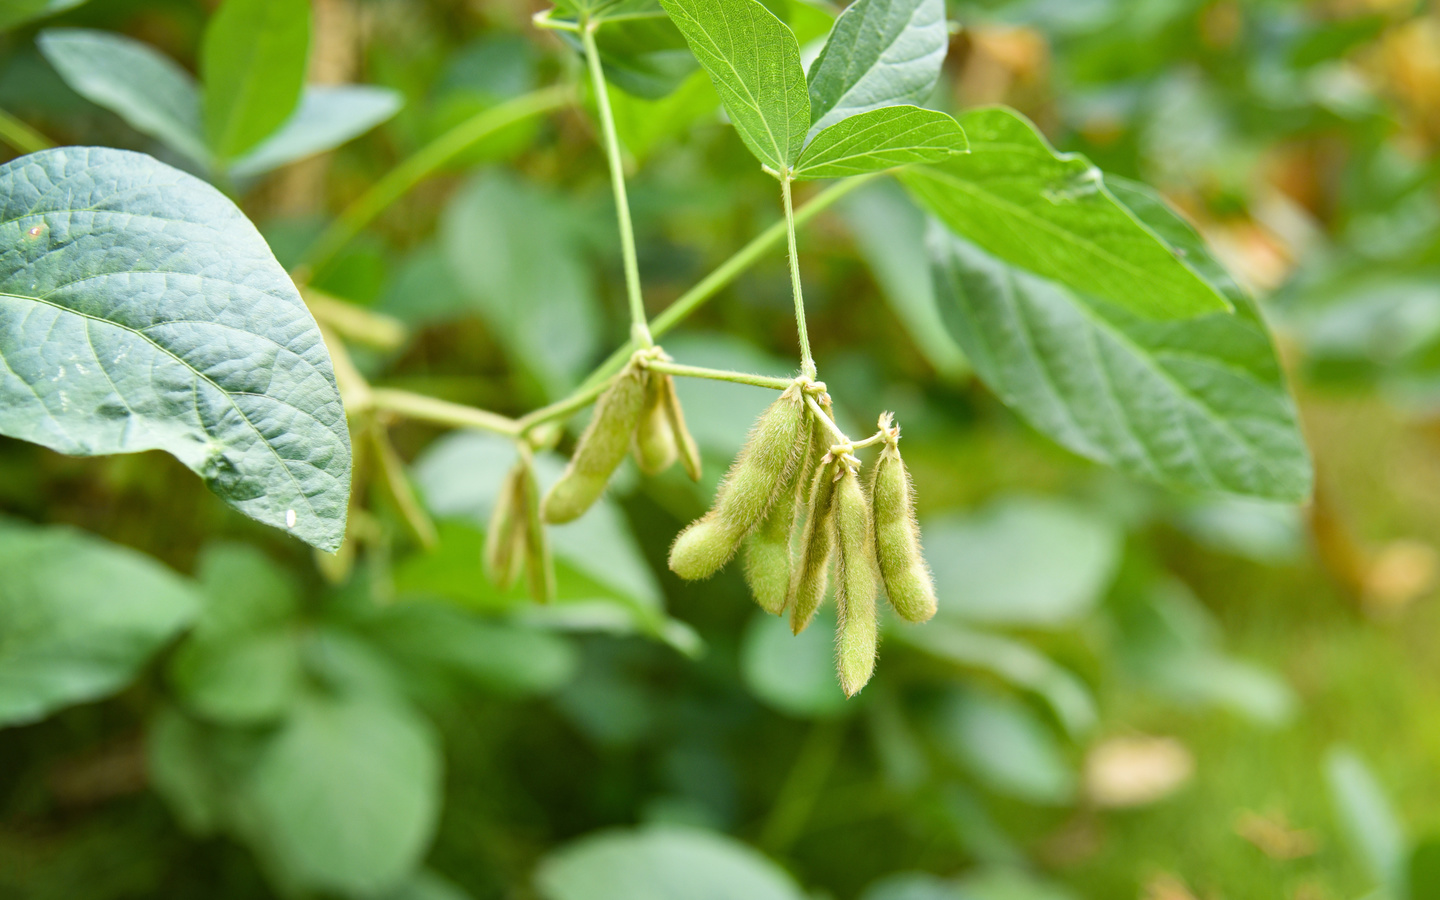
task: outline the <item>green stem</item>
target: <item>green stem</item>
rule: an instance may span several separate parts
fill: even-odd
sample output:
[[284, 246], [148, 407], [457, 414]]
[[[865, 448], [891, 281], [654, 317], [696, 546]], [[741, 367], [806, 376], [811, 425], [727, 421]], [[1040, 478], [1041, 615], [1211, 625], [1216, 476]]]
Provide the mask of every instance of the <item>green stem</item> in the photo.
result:
[[654, 371], [677, 376], [700, 378], [763, 387], [782, 391], [794, 384], [794, 379], [756, 375], [726, 370], [720, 370], [684, 365], [661, 361], [646, 362], [646, 367]]
[[520, 418], [516, 423], [520, 434], [527, 434], [537, 426], [546, 422], [565, 417], [585, 407], [608, 387], [609, 378], [583, 385], [566, 398], [533, 411]]
[[0, 140], [7, 144], [22, 154], [36, 153], [56, 146], [49, 139], [3, 109], [0, 109]]
[[806, 393], [804, 398], [806, 403], [817, 418], [828, 427], [832, 434], [838, 438], [837, 443], [846, 444], [850, 443], [849, 439], [825, 413], [818, 403], [810, 394]]
[[798, 336], [802, 360], [802, 373], [812, 378], [816, 376], [816, 368], [811, 353], [808, 336], [798, 260], [795, 231], [795, 218], [792, 205], [791, 180], [787, 173], [781, 180], [788, 244], [788, 251]]
[[653, 339], [650, 333], [643, 301], [632, 222], [626, 189], [618, 139], [602, 66], [594, 35], [598, 23], [585, 22], [581, 30], [581, 37], [595, 96], [614, 195], [631, 319], [633, 339], [643, 348], [653, 347]]
[[501, 415], [480, 409], [398, 389], [372, 388], [369, 396], [371, 408], [393, 412], [413, 419], [452, 427], [480, 429], [514, 437], [520, 435], [521, 429], [517, 421]]
[[[650, 322], [650, 332], [657, 338], [670, 331], [733, 281], [785, 238], [788, 222], [782, 221], [773, 224], [673, 302]], [[801, 206], [794, 214], [792, 226], [802, 226], [836, 202], [881, 174], [875, 173], [849, 178], [831, 186]], [[637, 349], [632, 340], [618, 348], [587, 378], [581, 387], [588, 387], [607, 378], [619, 370]]]
[[432, 173], [478, 142], [519, 121], [565, 106], [573, 97], [573, 90], [567, 85], [556, 85], [531, 92], [480, 112], [450, 129], [391, 170], [337, 216], [309, 249], [300, 268], [306, 269], [311, 277], [325, 270], [341, 250], [386, 209]]

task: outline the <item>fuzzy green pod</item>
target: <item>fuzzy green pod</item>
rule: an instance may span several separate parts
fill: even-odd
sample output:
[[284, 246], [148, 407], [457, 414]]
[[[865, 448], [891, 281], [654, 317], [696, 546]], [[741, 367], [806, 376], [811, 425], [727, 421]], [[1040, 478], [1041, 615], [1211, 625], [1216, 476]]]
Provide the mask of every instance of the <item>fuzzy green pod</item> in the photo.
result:
[[828, 586], [830, 561], [833, 554], [834, 536], [832, 523], [835, 480], [837, 462], [827, 453], [813, 476], [806, 505], [806, 517], [800, 541], [801, 554], [798, 566], [793, 569], [787, 595], [792, 632], [797, 635], [807, 627], [823, 599]]
[[804, 471], [809, 468], [811, 435], [806, 433], [803, 437], [797, 464], [791, 466], [790, 474], [782, 484], [769, 512], [761, 523], [744, 541], [743, 568], [745, 579], [756, 601], [766, 612], [777, 616], [783, 613], [787, 599], [793, 564], [791, 538], [801, 494], [800, 488]]
[[690, 581], [710, 577], [731, 559], [742, 541], [759, 525], [773, 504], [781, 484], [795, 467], [799, 453], [801, 428], [805, 421], [805, 407], [799, 387], [791, 385], [758, 419], [746, 443], [719, 487], [713, 509], [681, 532], [672, 546], [669, 561], [671, 570]]
[[520, 535], [525, 563], [527, 586], [532, 599], [539, 603], [548, 603], [554, 600], [556, 593], [556, 583], [554, 566], [549, 540], [540, 513], [540, 500], [538, 488], [528, 457], [523, 466], [524, 471], [522, 488], [519, 495], [524, 517]]
[[510, 470], [503, 482], [489, 521], [483, 555], [487, 577], [500, 589], [505, 590], [512, 586], [519, 576], [525, 543], [521, 522], [524, 508], [524, 483], [528, 470], [520, 463]]
[[733, 538], [719, 521], [716, 514], [712, 511], [693, 522], [680, 532], [672, 545], [668, 560], [669, 568], [680, 577], [687, 580], [704, 580], [719, 571], [733, 556], [738, 544], [738, 539]]
[[540, 508], [544, 521], [557, 524], [572, 521], [584, 513], [602, 494], [611, 476], [625, 456], [644, 409], [646, 393], [644, 370], [632, 363], [623, 370], [599, 398], [591, 421], [579, 439], [567, 469], [546, 495]]
[[838, 616], [837, 635], [837, 667], [841, 686], [847, 696], [854, 696], [870, 679], [874, 668], [878, 639], [878, 623], [876, 603], [880, 573], [876, 558], [869, 503], [857, 475], [841, 462], [841, 476], [834, 489], [833, 518], [838, 555], [836, 598]]
[[667, 385], [673, 392], [672, 375], [656, 372], [648, 372], [646, 379], [644, 407], [634, 435], [634, 453], [639, 469], [647, 475], [654, 475], [663, 471], [675, 462], [678, 454], [677, 442], [671, 424], [666, 402]]
[[699, 449], [687, 426], [683, 410], [672, 378], [668, 374], [664, 380], [664, 405], [671, 432], [682, 466], [692, 481], [699, 481], [702, 476], [702, 460]]
[[912, 482], [895, 441], [886, 443], [876, 464], [872, 478], [871, 495], [873, 507], [876, 556], [890, 604], [899, 615], [908, 621], [918, 623], [928, 621], [938, 610], [932, 575], [922, 555], [919, 529], [915, 518]]

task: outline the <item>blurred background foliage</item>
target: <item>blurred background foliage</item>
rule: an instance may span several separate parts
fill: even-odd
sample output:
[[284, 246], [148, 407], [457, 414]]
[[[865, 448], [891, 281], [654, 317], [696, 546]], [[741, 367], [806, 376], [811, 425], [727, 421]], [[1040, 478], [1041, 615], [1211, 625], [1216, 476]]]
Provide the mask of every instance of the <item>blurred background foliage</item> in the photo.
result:
[[[543, 609], [485, 582], [478, 562], [490, 508], [513, 451], [504, 439], [400, 423], [391, 431], [439, 536], [427, 551], [373, 463], [359, 470], [354, 572], [329, 579], [300, 545], [237, 516], [162, 454], [83, 461], [0, 440], [0, 509], [13, 520], [73, 525], [113, 543], [45, 531], [3, 563], [15, 584], [84, 555], [96, 577], [70, 600], [120, 615], [138, 643], [170, 640], [158, 661], [120, 648], [74, 697], [115, 696], [58, 711], [1, 709], [17, 726], [0, 733], [0, 895], [19, 898], [344, 897], [588, 900], [711, 897], [949, 900], [1440, 897], [1440, 607], [1435, 603], [1440, 507], [1440, 12], [1411, 0], [1002, 0], [951, 4], [956, 29], [936, 105], [952, 110], [1005, 102], [1032, 116], [1057, 146], [1155, 186], [1197, 223], [1220, 258], [1260, 297], [1295, 385], [1319, 477], [1308, 507], [1192, 500], [1132, 481], [1071, 456], [1034, 432], [979, 386], [939, 318], [918, 215], [888, 182], [865, 187], [800, 235], [814, 353], [843, 418], [858, 423], [887, 408], [902, 422], [942, 608], [929, 626], [888, 629], [877, 680], [853, 702], [838, 693], [824, 628], [796, 637], [754, 608], [735, 573], [693, 586], [670, 576], [663, 555], [678, 527], [700, 512], [767, 395], [742, 385], [682, 380], [681, 396], [706, 460], [707, 483], [625, 476], [601, 508], [555, 533], [561, 602]], [[398, 320], [405, 336], [355, 354], [371, 380], [517, 415], [564, 394], [627, 335], [620, 258], [596, 127], [584, 104], [514, 124], [473, 147], [401, 200], [315, 275], [326, 294]], [[573, 48], [532, 26], [526, 0], [314, 0], [309, 81], [387, 87], [404, 100], [394, 117], [344, 148], [227, 185], [288, 266], [331, 217], [400, 161], [469, 117], [546, 84], [578, 81]], [[779, 216], [772, 187], [719, 116], [716, 95], [681, 46], [633, 56], [618, 33], [611, 78], [652, 314]], [[784, 375], [795, 367], [785, 260], [774, 252], [664, 342], [680, 362]], [[132, 148], [196, 168], [72, 91], [37, 49], [33, 24], [0, 36], [0, 106], [56, 141]], [[210, 4], [199, 0], [95, 0], [44, 23], [113, 30], [149, 44], [194, 72]], [[804, 46], [825, 33], [835, 9], [798, 0], [772, 0]], [[149, 567], [112, 544], [154, 555], [174, 572]]]

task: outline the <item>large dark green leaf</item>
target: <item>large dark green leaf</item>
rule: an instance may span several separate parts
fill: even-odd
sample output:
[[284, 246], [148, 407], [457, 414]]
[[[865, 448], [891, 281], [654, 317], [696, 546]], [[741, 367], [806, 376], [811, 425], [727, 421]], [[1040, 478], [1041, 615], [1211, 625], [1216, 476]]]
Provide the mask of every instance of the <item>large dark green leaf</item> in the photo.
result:
[[857, 0], [837, 20], [826, 44], [809, 70], [808, 84], [813, 122], [809, 130], [812, 136], [833, 124], [857, 114], [892, 105], [923, 104], [929, 97], [939, 77], [949, 40], [944, 0]]
[[87, 99], [114, 112], [140, 132], [155, 138], [201, 166], [208, 165], [209, 155], [202, 135], [199, 93], [193, 78], [172, 60], [145, 44], [122, 35], [86, 29], [48, 29], [37, 38], [38, 48], [71, 88]]
[[208, 24], [201, 47], [200, 67], [204, 84], [204, 128], [211, 149], [218, 158], [228, 161], [250, 150], [275, 131], [290, 117], [300, 100], [306, 72], [310, 35], [310, 10], [308, 0], [226, 0]]
[[1004, 107], [972, 111], [960, 118], [973, 152], [950, 157], [945, 163], [907, 168], [899, 176], [914, 197], [954, 233], [999, 259], [1077, 290], [1082, 290], [1136, 314], [1156, 319], [1185, 318], [1231, 308], [1219, 289], [1196, 272], [1191, 259], [1166, 245], [1149, 224], [1119, 202], [1107, 187], [1100, 170], [1077, 154], [1057, 154], [1028, 120]]
[[258, 233], [231, 202], [209, 185], [141, 154], [97, 148], [64, 148], [30, 155], [0, 169], [0, 432], [79, 457], [165, 449], [198, 474], [226, 503], [262, 522], [287, 530], [316, 547], [334, 550], [343, 537], [350, 478], [349, 437], [327, 350], [308, 309]]
[[810, 102], [796, 38], [789, 28], [757, 0], [661, 0], [663, 6], [685, 37], [701, 66], [709, 73], [733, 124], [752, 153], [765, 165], [778, 173], [788, 169], [799, 156], [810, 122]]
[[39, 529], [0, 520], [0, 655], [0, 726], [30, 722], [61, 707], [106, 696], [128, 683], [151, 654], [187, 624], [199, 610], [198, 592], [187, 582], [140, 554], [64, 528]]
[[634, 831], [615, 831], [587, 837], [554, 853], [542, 861], [535, 877], [540, 893], [547, 900], [802, 900], [804, 893], [781, 868], [752, 849], [728, 837], [704, 831], [666, 827], [653, 827]]
[[1110, 302], [1073, 291], [1004, 262], [969, 241], [936, 228], [931, 233], [944, 317], [981, 377], [1005, 401], [1041, 431], [1078, 454], [1175, 488], [1289, 501], [1303, 500], [1310, 491], [1311, 469], [1295, 411], [1267, 332], [1256, 308], [1212, 260], [1196, 234], [1152, 193], [1119, 181], [1115, 186], [1143, 219], [1193, 265], [1222, 285], [1237, 311], [1182, 321], [1162, 322], [1141, 318]]
[[284, 883], [364, 896], [398, 885], [418, 864], [434, 830], [439, 811], [442, 761], [438, 741], [429, 725], [409, 709], [376, 698], [316, 696], [298, 706], [282, 730], [257, 755], [236, 799], [235, 825]]

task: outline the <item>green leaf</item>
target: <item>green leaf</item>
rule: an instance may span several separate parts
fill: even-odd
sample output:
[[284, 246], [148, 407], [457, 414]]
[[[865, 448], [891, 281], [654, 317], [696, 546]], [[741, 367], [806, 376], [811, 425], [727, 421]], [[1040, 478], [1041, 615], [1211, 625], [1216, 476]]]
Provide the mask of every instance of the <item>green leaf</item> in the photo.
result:
[[49, 29], [39, 34], [36, 45], [73, 91], [116, 114], [140, 132], [155, 138], [176, 152], [202, 166], [209, 166], [209, 156], [201, 130], [199, 94], [193, 78], [172, 60], [142, 42], [120, 35], [89, 29]]
[[439, 236], [450, 270], [472, 305], [521, 369], [531, 372], [549, 397], [561, 397], [590, 365], [599, 347], [599, 312], [591, 268], [585, 264], [581, 232], [572, 208], [536, 186], [496, 171], [482, 174], [457, 193], [440, 218]]
[[1120, 556], [1122, 537], [1115, 525], [1064, 502], [1037, 498], [1009, 498], [968, 516], [958, 514], [924, 521], [923, 546], [933, 568], [941, 615], [962, 621], [1058, 628], [1084, 614], [1099, 600], [1113, 578]]
[[240, 729], [208, 725], [187, 716], [174, 706], [161, 707], [151, 720], [146, 733], [147, 767], [151, 783], [186, 830], [197, 836], [212, 836], [227, 827], [236, 793], [270, 735], [258, 729]]
[[150, 656], [192, 620], [199, 608], [199, 594], [191, 585], [148, 557], [65, 528], [34, 528], [0, 520], [0, 636], [0, 726], [33, 722], [60, 708], [104, 697], [127, 685]]
[[787, 714], [804, 718], [833, 717], [846, 709], [846, 698], [835, 677], [834, 640], [835, 618], [827, 606], [817, 614], [817, 621], [798, 635], [793, 635], [785, 618], [755, 613], [746, 630], [740, 652], [740, 672], [748, 688], [765, 703]]
[[550, 854], [540, 863], [536, 875], [537, 889], [546, 900], [804, 900], [805, 895], [782, 868], [751, 848], [721, 834], [671, 826], [655, 826], [629, 831], [614, 831], [589, 836]]
[[314, 696], [298, 706], [282, 730], [260, 752], [240, 789], [234, 814], [238, 829], [284, 883], [354, 895], [369, 895], [398, 885], [419, 864], [435, 827], [441, 800], [441, 754], [437, 740], [428, 724], [406, 708], [371, 698]]
[[847, 8], [836, 21], [827, 43], [809, 70], [808, 85], [813, 123], [808, 131], [812, 136], [840, 121], [860, 113], [894, 105], [921, 104], [928, 100], [939, 77], [950, 39], [943, 0], [859, 0]]
[[230, 166], [229, 174], [236, 178], [250, 178], [312, 155], [338, 147], [389, 119], [400, 109], [403, 99], [397, 92], [383, 88], [347, 85], [343, 86], [314, 86], [305, 88], [297, 109], [281, 128]]
[[1030, 645], [1015, 639], [965, 628], [943, 620], [929, 623], [923, 628], [898, 628], [887, 635], [962, 668], [991, 674], [1015, 686], [1032, 692], [1045, 701], [1071, 736], [1080, 737], [1092, 731], [1098, 719], [1094, 698], [1083, 681]]
[[[696, 61], [682, 35], [656, 0], [637, 0], [612, 4], [591, 14], [591, 21], [600, 25], [595, 33], [596, 45], [607, 81], [630, 95], [649, 100], [657, 100], [668, 95], [683, 83], [697, 68]], [[559, 29], [556, 35], [578, 52], [583, 53], [583, 45], [576, 33]]]
[[1433, 836], [1418, 843], [1410, 853], [1406, 866], [1406, 882], [1411, 900], [1424, 900], [1428, 898], [1440, 897], [1440, 839]]
[[787, 170], [799, 156], [810, 122], [810, 103], [796, 38], [789, 28], [756, 0], [661, 0], [662, 5], [685, 37], [701, 66], [708, 72], [730, 118], [748, 148], [766, 166], [778, 173]]
[[1351, 750], [1333, 747], [1328, 753], [1325, 762], [1325, 775], [1338, 825], [1351, 850], [1358, 856], [1374, 883], [1395, 889], [1403, 877], [1407, 844], [1402, 827], [1382, 787], [1365, 763]]
[[798, 179], [840, 178], [912, 164], [940, 162], [957, 153], [965, 153], [968, 148], [964, 132], [952, 117], [943, 113], [911, 106], [892, 106], [858, 114], [838, 122], [822, 131], [806, 146], [795, 166], [794, 177]]
[[308, 0], [226, 0], [206, 27], [201, 46], [200, 69], [204, 86], [204, 129], [211, 149], [218, 158], [226, 161], [242, 155], [271, 135], [291, 116], [300, 100], [306, 72], [310, 35], [310, 8]]
[[0, 31], [8, 30], [31, 20], [57, 14], [81, 5], [88, 0], [7, 0], [5, 6], [0, 9]]
[[169, 677], [186, 708], [206, 720], [229, 724], [261, 723], [279, 718], [290, 708], [304, 681], [298, 635], [288, 630], [273, 629], [256, 632], [194, 638], [183, 644], [172, 659]]
[[934, 280], [929, 270], [929, 257], [925, 245], [925, 217], [893, 182], [888, 179], [865, 187], [842, 200], [836, 207], [855, 237], [861, 255], [871, 270], [884, 298], [926, 360], [948, 380], [959, 381], [971, 372], [970, 366], [958, 344], [949, 334], [940, 315]]
[[407, 671], [424, 666], [438, 667], [494, 691], [515, 696], [552, 693], [571, 679], [578, 664], [574, 648], [563, 638], [547, 632], [485, 620], [466, 612], [427, 602], [405, 602], [378, 609], [359, 626], [373, 644], [396, 657]]
[[261, 522], [281, 528], [322, 549], [336, 550], [344, 534], [350, 475], [349, 435], [327, 351], [310, 312], [256, 230], [228, 199], [205, 183], [138, 153], [74, 147], [36, 153], [0, 167], [0, 393], [0, 432], [77, 457], [165, 449], [198, 474], [226, 503]]
[[1021, 702], [997, 694], [955, 691], [937, 711], [934, 724], [936, 736], [943, 750], [968, 770], [985, 786], [997, 793], [1039, 805], [1059, 805], [1069, 802], [1075, 793], [1077, 779], [1052, 731]]
[[944, 318], [982, 379], [1037, 429], [1078, 454], [1173, 488], [1296, 502], [1308, 496], [1313, 475], [1295, 411], [1263, 322], [1252, 302], [1222, 275], [1193, 231], [1157, 200], [1142, 205], [1139, 188], [1119, 187], [1141, 216], [1202, 271], [1213, 272], [1237, 310], [1176, 323], [1142, 319], [1115, 305], [1017, 269], [966, 240], [935, 229], [931, 234]]
[[914, 197], [953, 232], [1010, 264], [1106, 300], [1136, 314], [1155, 319], [1184, 318], [1231, 309], [1224, 295], [1196, 271], [1190, 258], [1167, 245], [1148, 222], [1119, 202], [1107, 187], [1100, 170], [1078, 154], [1057, 154], [1029, 121], [1010, 109], [992, 108], [969, 112], [960, 119], [970, 143], [971, 154], [952, 156], [946, 163], [908, 168], [898, 175]]

